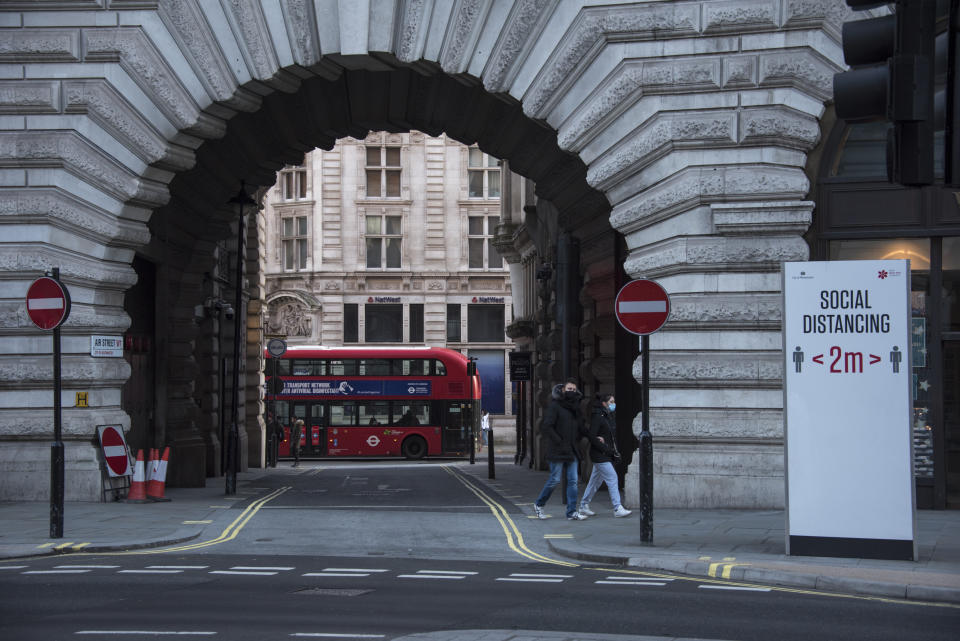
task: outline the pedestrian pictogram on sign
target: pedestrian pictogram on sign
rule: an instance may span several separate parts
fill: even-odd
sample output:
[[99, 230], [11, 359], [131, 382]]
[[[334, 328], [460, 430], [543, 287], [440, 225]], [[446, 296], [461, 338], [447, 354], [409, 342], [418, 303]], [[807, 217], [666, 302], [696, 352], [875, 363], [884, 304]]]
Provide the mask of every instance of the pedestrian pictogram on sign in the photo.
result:
[[669, 297], [664, 288], [654, 281], [643, 279], [639, 279], [630, 282], [623, 286], [617, 296], [615, 306], [616, 317], [622, 327], [633, 334], [644, 335], [653, 333], [660, 329], [669, 317], [670, 309]]
[[127, 448], [121, 426], [101, 425], [98, 429], [103, 454], [109, 476], [114, 477], [130, 475], [130, 463]]

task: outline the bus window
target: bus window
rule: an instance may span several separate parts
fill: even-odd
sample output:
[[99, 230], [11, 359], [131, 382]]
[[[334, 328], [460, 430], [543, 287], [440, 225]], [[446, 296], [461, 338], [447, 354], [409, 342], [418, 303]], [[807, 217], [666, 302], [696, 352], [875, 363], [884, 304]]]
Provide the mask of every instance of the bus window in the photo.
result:
[[367, 402], [359, 405], [358, 424], [362, 426], [375, 425], [385, 425], [389, 424], [389, 403], [385, 402]]
[[277, 374], [283, 376], [289, 376], [291, 371], [291, 361], [287, 359], [276, 359], [277, 370]]
[[430, 404], [426, 402], [415, 402], [411, 403], [395, 403], [393, 409], [394, 425], [402, 426], [425, 425], [431, 424], [430, 415]]
[[336, 376], [353, 376], [357, 375], [357, 361], [346, 359], [344, 360], [332, 360], [328, 361], [328, 370], [325, 375]]
[[357, 425], [357, 410], [355, 402], [334, 402], [329, 405], [330, 417], [330, 426], [350, 426]]
[[361, 359], [359, 362], [359, 375], [364, 376], [388, 376], [391, 374], [390, 367], [390, 361], [386, 359]]
[[430, 361], [426, 359], [403, 359], [401, 362], [402, 366], [402, 370], [401, 374], [405, 376], [423, 376], [431, 374], [429, 370]]
[[433, 374], [437, 376], [446, 376], [446, 370], [445, 366], [443, 362], [438, 360], [434, 360], [433, 365], [434, 369]]

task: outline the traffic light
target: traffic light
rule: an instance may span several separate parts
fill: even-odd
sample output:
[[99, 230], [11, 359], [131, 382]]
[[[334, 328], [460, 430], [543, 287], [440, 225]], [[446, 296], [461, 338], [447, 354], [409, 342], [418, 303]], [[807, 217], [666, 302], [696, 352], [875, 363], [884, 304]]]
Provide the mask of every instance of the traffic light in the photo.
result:
[[[934, 127], [934, 45], [936, 33], [936, 0], [897, 0], [893, 15], [848, 22], [843, 25], [842, 37], [845, 60], [852, 70], [834, 75], [834, 97], [837, 116], [849, 122], [889, 121], [894, 125], [887, 144], [888, 180], [905, 185], [927, 185], [933, 183]], [[865, 0], [847, 0], [847, 4], [856, 11], [888, 3]]]

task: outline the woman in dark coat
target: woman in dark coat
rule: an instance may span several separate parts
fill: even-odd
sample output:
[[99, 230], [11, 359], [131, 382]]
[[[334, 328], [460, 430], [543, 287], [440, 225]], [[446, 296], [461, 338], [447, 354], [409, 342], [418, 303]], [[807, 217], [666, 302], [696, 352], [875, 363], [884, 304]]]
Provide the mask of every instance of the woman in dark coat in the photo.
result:
[[615, 517], [625, 517], [633, 513], [622, 506], [618, 485], [618, 477], [612, 462], [620, 458], [615, 439], [615, 423], [611, 414], [616, 408], [614, 395], [598, 393], [594, 404], [588, 436], [590, 443], [590, 457], [593, 464], [593, 469], [579, 507], [579, 512], [587, 516], [596, 515], [588, 506], [603, 482], [606, 483], [613, 507]]

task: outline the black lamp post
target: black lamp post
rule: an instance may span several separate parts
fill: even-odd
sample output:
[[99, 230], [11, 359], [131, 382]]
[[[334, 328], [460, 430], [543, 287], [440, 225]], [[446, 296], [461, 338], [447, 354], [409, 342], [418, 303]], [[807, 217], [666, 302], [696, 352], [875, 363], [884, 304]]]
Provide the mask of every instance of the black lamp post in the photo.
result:
[[237, 491], [236, 477], [239, 466], [239, 394], [240, 380], [241, 334], [243, 317], [242, 310], [242, 292], [245, 251], [245, 221], [247, 206], [257, 204], [246, 192], [244, 183], [242, 181], [240, 190], [228, 203], [238, 208], [238, 229], [236, 275], [236, 289], [234, 325], [234, 333], [232, 402], [231, 406], [232, 416], [231, 427], [228, 437], [227, 448], [226, 495], [235, 495]]

